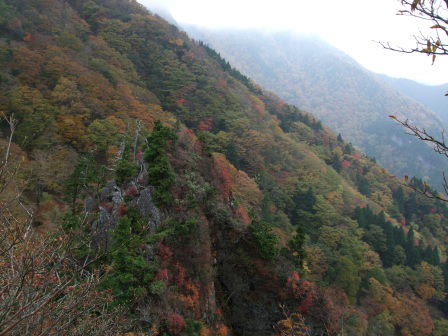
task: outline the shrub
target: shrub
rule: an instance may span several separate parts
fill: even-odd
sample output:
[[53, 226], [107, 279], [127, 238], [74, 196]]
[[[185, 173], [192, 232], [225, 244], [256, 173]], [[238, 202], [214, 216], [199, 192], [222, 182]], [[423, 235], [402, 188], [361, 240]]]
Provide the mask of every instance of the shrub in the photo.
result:
[[166, 288], [166, 286], [164, 282], [160, 280], [155, 280], [157, 281], [152, 282], [150, 286], [150, 293], [156, 295], [160, 296], [161, 295], [165, 292]]
[[186, 324], [185, 320], [184, 319], [181, 315], [177, 313], [172, 313], [174, 314], [169, 315], [166, 321], [167, 325], [167, 328], [170, 333], [176, 335], [180, 333], [185, 328]]

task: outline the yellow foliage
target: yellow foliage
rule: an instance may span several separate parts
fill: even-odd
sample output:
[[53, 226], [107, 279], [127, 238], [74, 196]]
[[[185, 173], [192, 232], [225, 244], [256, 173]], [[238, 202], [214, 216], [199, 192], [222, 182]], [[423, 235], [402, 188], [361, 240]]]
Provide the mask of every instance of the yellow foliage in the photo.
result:
[[63, 115], [58, 116], [57, 121], [58, 132], [61, 136], [66, 142], [70, 143], [77, 148], [81, 147], [83, 143], [81, 140], [86, 134], [86, 128], [83, 120], [83, 116], [78, 115], [61, 114]]
[[278, 321], [276, 327], [276, 336], [305, 336], [310, 335], [310, 329], [306, 325], [304, 317], [300, 314], [294, 313], [288, 316], [285, 316], [285, 319]]
[[168, 41], [170, 42], [170, 43], [180, 47], [181, 46], [185, 45], [184, 44], [184, 41], [181, 39], [173, 39]]
[[417, 291], [416, 289], [418, 295], [425, 300], [429, 300], [430, 299], [435, 295], [436, 291], [433, 287], [428, 284], [424, 283], [417, 287]]
[[328, 262], [325, 254], [321, 248], [317, 246], [306, 246], [305, 249], [306, 257], [305, 261], [308, 269], [307, 274], [307, 278], [313, 281], [317, 281], [322, 280], [323, 276], [326, 272], [328, 268]]
[[204, 326], [204, 327], [201, 328], [200, 333], [199, 335], [202, 336], [212, 336], [212, 332], [209, 328]]

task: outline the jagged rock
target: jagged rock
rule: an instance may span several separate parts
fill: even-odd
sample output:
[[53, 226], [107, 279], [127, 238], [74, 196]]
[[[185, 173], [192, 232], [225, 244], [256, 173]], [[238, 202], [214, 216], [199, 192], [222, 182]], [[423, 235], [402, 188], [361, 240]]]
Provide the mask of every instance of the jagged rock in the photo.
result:
[[102, 191], [101, 195], [100, 196], [101, 201], [111, 201], [117, 204], [119, 204], [123, 202], [123, 195], [121, 190], [117, 185], [115, 181], [111, 181], [106, 184], [106, 185]]
[[137, 179], [137, 183], [144, 186], [148, 185], [148, 179], [147, 164], [146, 164], [142, 161], [140, 161], [140, 170]]
[[161, 223], [161, 217], [159, 209], [155, 205], [152, 199], [151, 189], [152, 188], [148, 187], [142, 190], [138, 199], [137, 204], [141, 216], [149, 219], [148, 222], [148, 229], [150, 234], [155, 233], [157, 228]]
[[103, 201], [112, 201], [113, 195], [114, 193], [118, 188], [115, 181], [109, 181], [103, 189], [100, 196], [100, 200]]
[[107, 248], [109, 239], [109, 232], [111, 228], [111, 221], [112, 217], [106, 209], [100, 206], [99, 213], [99, 217], [92, 225], [92, 233], [94, 244], [98, 247], [103, 248]]
[[123, 195], [121, 189], [116, 186], [112, 194], [112, 201], [117, 204], [119, 204], [123, 202]]

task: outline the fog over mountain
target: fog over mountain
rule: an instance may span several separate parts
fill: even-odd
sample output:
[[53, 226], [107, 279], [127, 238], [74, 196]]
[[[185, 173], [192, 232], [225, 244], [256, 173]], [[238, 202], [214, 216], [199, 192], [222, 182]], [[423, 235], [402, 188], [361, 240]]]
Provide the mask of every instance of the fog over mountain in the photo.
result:
[[448, 98], [446, 95], [448, 91], [448, 84], [436, 85], [427, 85], [403, 78], [395, 78], [384, 75], [379, 75], [381, 79], [402, 93], [410, 97], [435, 112], [440, 119], [444, 121], [445, 127], [448, 122]]
[[316, 115], [326, 124], [369, 155], [376, 158], [381, 164], [399, 176], [409, 175], [429, 178], [432, 183], [439, 185], [441, 173], [445, 164], [443, 159], [437, 155], [427, 146], [409, 136], [389, 118], [389, 114], [410, 119], [420, 126], [439, 134], [442, 122], [433, 111], [412, 99], [392, 88], [374, 73], [364, 68], [348, 55], [315, 36], [284, 32], [273, 33], [259, 30], [224, 29], [209, 29], [183, 24], [184, 29], [193, 37], [207, 42], [234, 66], [248, 76], [280, 96], [284, 100]]
[[191, 0], [187, 2], [183, 0], [140, 0], [140, 2], [152, 10], [169, 12], [180, 23], [210, 28], [243, 29], [260, 29], [272, 32], [286, 31], [315, 35], [346, 53], [369, 70], [394, 77], [407, 78], [428, 84], [441, 84], [446, 82], [446, 73], [448, 73], [448, 63], [441, 60], [432, 65], [430, 59], [425, 54], [404, 54], [392, 52], [381, 47], [378, 41], [389, 42], [395, 47], [412, 48], [415, 43], [413, 35], [420, 31], [430, 33], [434, 31], [427, 22], [406, 16], [396, 14], [402, 7], [399, 1], [377, 0], [369, 6], [367, 14], [365, 3], [357, 0], [346, 0], [343, 5], [331, 0], [324, 0], [317, 2], [309, 2], [286, 0], [273, 1], [269, 0], [227, 0]]

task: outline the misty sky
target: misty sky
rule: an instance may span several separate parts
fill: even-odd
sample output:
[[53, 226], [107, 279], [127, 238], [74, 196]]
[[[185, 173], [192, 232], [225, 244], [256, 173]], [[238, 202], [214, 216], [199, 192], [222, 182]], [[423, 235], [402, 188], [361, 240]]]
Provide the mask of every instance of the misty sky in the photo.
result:
[[258, 28], [281, 30], [288, 29], [309, 34], [315, 34], [347, 53], [368, 69], [395, 77], [403, 77], [429, 84], [440, 84], [448, 82], [448, 57], [440, 57], [436, 60], [435, 65], [431, 65], [431, 60], [429, 56], [402, 54], [384, 50], [374, 41], [389, 41], [401, 46], [415, 46], [412, 35], [427, 29], [426, 23], [395, 14], [401, 8], [398, 0], [345, 0], [341, 1], [329, 0], [314, 1], [310, 0], [168, 0], [137, 0], [150, 8], [167, 8], [177, 22], [209, 27]]

